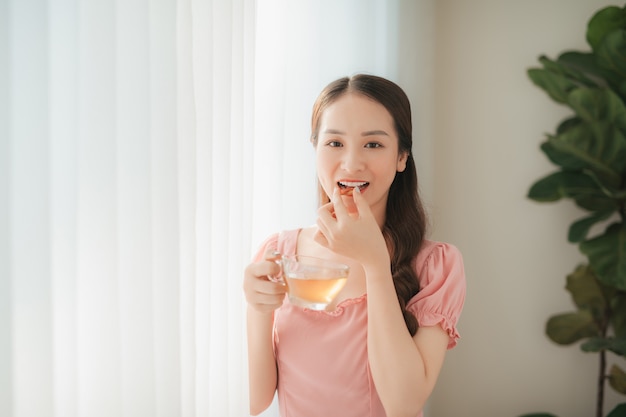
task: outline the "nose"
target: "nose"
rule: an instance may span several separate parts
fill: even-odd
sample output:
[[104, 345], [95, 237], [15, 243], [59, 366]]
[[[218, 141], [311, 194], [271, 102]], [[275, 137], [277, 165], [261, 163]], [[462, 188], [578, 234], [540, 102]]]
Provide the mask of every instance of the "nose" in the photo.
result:
[[345, 151], [342, 163], [342, 167], [344, 171], [351, 173], [360, 171], [364, 169], [365, 163], [363, 156], [358, 148], [352, 148]]

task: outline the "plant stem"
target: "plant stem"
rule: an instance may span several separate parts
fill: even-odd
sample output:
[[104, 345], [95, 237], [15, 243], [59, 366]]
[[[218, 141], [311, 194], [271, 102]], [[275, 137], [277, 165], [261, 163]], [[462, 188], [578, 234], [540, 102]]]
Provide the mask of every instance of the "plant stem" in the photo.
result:
[[[606, 349], [601, 349], [599, 353], [599, 368], [598, 383], [597, 400], [596, 417], [603, 417], [603, 412], [604, 390], [606, 378]], [[604, 319], [600, 326], [602, 338], [606, 339], [612, 316], [611, 308], [607, 307], [604, 314]]]
[[599, 366], [598, 385], [597, 398], [596, 417], [603, 417], [603, 409], [604, 389], [606, 370], [606, 350], [601, 350], [599, 354], [600, 358]]

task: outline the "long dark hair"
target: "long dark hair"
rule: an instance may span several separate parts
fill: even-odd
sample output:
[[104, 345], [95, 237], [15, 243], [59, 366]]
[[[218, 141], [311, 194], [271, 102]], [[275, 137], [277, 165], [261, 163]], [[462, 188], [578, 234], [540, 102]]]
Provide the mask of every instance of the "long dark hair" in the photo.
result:
[[[402, 89], [396, 84], [386, 79], [372, 75], [361, 74], [342, 78], [331, 83], [323, 89], [314, 104], [311, 124], [312, 128], [311, 141], [317, 147], [321, 116], [327, 107], [343, 95], [351, 92], [361, 94], [383, 105], [393, 118], [398, 140], [399, 153], [406, 152], [408, 156], [405, 171], [397, 172], [389, 191], [386, 209], [385, 223], [382, 232], [390, 251], [391, 261], [391, 270], [395, 288], [407, 327], [412, 336], [416, 333], [418, 326], [416, 318], [406, 310], [406, 304], [420, 289], [417, 275], [413, 267], [413, 261], [420, 249], [425, 235], [427, 225], [425, 211], [419, 196], [416, 168], [412, 152], [412, 128], [410, 102]], [[320, 205], [328, 203], [330, 199], [318, 182]]]

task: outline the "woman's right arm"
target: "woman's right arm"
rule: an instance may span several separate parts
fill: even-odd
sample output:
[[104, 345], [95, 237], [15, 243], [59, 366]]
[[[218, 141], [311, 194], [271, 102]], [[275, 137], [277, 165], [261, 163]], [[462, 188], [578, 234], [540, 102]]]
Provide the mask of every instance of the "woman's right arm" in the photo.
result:
[[244, 279], [244, 291], [248, 305], [247, 310], [247, 326], [250, 409], [251, 415], [258, 415], [266, 409], [272, 403], [277, 386], [277, 374], [276, 361], [273, 349], [273, 323], [274, 311], [281, 306], [287, 289], [283, 284], [270, 281], [266, 276], [279, 274], [279, 268], [275, 262], [266, 260], [250, 264], [245, 270]]

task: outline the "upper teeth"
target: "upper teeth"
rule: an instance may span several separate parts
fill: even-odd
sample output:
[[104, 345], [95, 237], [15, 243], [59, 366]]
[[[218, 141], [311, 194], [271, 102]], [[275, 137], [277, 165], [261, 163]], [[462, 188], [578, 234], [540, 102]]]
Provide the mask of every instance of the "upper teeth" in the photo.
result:
[[342, 186], [349, 187], [362, 187], [368, 183], [366, 182], [340, 182], [338, 183]]

